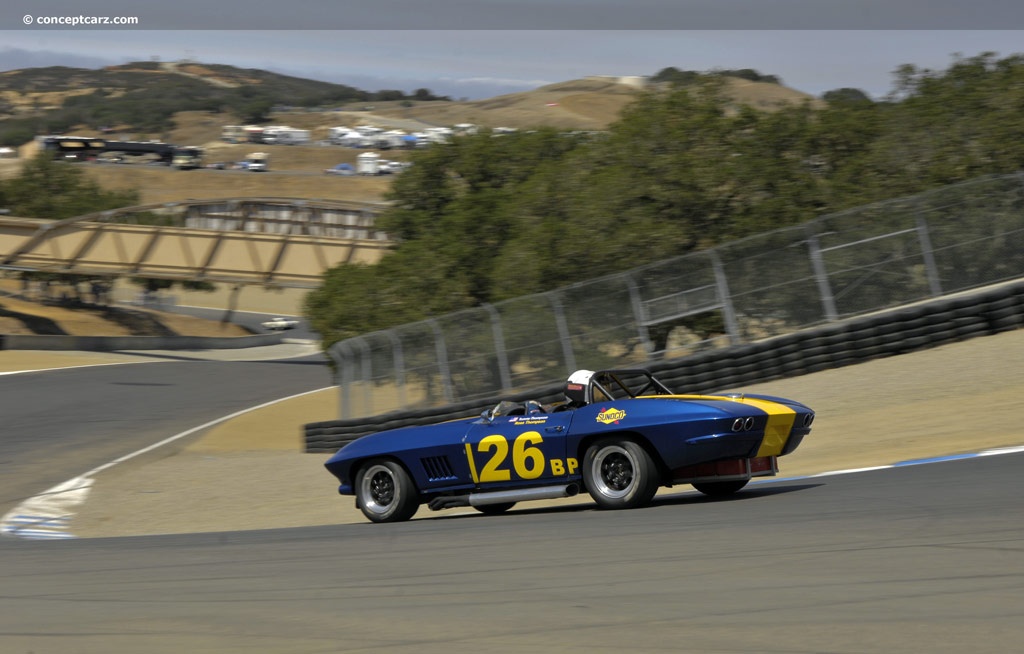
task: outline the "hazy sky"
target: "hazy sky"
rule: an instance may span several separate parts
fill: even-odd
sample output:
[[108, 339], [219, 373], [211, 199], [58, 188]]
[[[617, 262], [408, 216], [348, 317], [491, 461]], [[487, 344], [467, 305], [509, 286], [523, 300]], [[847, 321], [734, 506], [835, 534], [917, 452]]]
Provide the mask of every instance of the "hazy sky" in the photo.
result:
[[[372, 5], [341, 0], [293, 0], [285, 2], [179, 0], [158, 5], [130, 0], [10, 0], [0, 12], [0, 70], [52, 65], [94, 67], [157, 58], [166, 62], [183, 58], [261, 69], [348, 84], [365, 90], [426, 88], [455, 97], [481, 98], [590, 75], [650, 75], [667, 66], [704, 71], [719, 68], [751, 68], [781, 77], [786, 85], [816, 95], [839, 87], [855, 87], [879, 98], [891, 90], [892, 71], [903, 63], [940, 70], [951, 64], [955, 53], [970, 57], [989, 50], [1003, 56], [1024, 53], [1024, 2], [1001, 0], [735, 0], [531, 0], [517, 3], [510, 0], [374, 0]], [[40, 25], [41, 17], [82, 16], [138, 16], [139, 25], [115, 29], [80, 26], [71, 29]], [[642, 29], [596, 29], [623, 25]], [[370, 25], [383, 29], [343, 29]], [[509, 24], [523, 29], [494, 29]], [[462, 29], [415, 29], [448, 26]], [[752, 29], [760, 24], [777, 29]]]

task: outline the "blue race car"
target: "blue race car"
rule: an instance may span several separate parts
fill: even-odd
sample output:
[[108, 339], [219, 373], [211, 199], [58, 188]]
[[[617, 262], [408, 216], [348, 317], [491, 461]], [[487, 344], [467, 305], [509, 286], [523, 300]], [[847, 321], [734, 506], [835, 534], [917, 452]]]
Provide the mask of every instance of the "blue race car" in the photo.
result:
[[354, 495], [363, 514], [373, 522], [408, 521], [424, 502], [432, 510], [471, 506], [485, 514], [502, 513], [521, 501], [570, 497], [585, 489], [601, 509], [625, 509], [649, 504], [659, 487], [685, 483], [710, 496], [728, 495], [742, 489], [752, 477], [777, 474], [777, 457], [792, 453], [808, 433], [815, 414], [807, 406], [792, 400], [760, 395], [676, 395], [645, 370], [580, 371], [570, 375], [564, 389], [565, 401], [546, 406], [536, 402], [502, 402], [480, 416], [428, 426], [405, 427], [364, 436], [342, 447], [324, 466], [340, 481], [339, 494]]

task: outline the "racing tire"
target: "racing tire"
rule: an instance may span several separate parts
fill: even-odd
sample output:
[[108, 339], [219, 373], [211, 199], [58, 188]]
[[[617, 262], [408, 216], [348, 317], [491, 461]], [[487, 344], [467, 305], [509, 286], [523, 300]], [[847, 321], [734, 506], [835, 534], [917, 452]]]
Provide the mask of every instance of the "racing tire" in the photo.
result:
[[734, 494], [748, 484], [749, 480], [733, 480], [729, 481], [703, 482], [695, 482], [692, 485], [696, 490], [710, 497], [722, 497]]
[[383, 459], [370, 460], [357, 474], [355, 488], [358, 507], [370, 521], [377, 523], [408, 521], [417, 512], [420, 502], [419, 494], [411, 478], [402, 466], [395, 461]]
[[636, 442], [618, 438], [605, 438], [596, 442], [587, 449], [583, 461], [582, 472], [585, 485], [589, 493], [601, 509], [627, 509], [647, 505], [653, 498], [660, 484], [657, 468], [649, 453]]
[[474, 506], [475, 509], [481, 513], [487, 515], [498, 515], [506, 512], [515, 506], [516, 502], [507, 502], [505, 503], [489, 504]]

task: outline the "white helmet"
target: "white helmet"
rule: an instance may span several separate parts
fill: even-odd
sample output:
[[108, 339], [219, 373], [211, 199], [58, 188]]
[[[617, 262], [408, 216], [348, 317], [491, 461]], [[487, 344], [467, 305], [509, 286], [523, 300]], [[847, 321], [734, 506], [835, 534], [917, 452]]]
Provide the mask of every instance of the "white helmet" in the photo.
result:
[[590, 370], [577, 370], [570, 375], [566, 383], [564, 393], [569, 402], [576, 405], [584, 405], [590, 403], [589, 390], [589, 384], [594, 372]]

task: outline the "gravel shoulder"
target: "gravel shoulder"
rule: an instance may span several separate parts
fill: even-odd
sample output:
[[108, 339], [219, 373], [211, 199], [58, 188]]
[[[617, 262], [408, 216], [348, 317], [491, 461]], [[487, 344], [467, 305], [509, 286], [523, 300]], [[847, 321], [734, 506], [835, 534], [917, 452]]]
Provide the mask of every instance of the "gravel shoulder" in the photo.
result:
[[[302, 453], [302, 427], [305, 423], [337, 418], [338, 389], [332, 388], [255, 410], [148, 456], [109, 469], [96, 478], [88, 499], [74, 518], [69, 531], [79, 537], [97, 537], [263, 529], [365, 522], [350, 498], [337, 496], [335, 481], [322, 467], [328, 456]], [[741, 390], [787, 396], [805, 402], [818, 412], [813, 431], [795, 453], [780, 460], [781, 477], [891, 464], [908, 460], [1024, 445], [1024, 428], [1018, 418], [1019, 399], [1024, 393], [1024, 329], [911, 354], [748, 387]], [[447, 515], [421, 509], [416, 519]], [[662, 492], [687, 492], [689, 485]], [[572, 498], [561, 502], [588, 502], [588, 498]]]

